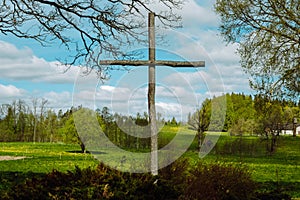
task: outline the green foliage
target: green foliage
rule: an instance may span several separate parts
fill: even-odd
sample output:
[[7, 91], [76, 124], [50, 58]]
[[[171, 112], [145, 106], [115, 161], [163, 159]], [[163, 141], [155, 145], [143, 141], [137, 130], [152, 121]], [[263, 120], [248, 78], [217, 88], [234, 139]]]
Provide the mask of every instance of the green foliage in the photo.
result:
[[[157, 185], [153, 184], [157, 179], [148, 175], [137, 175], [117, 172], [105, 166], [103, 167], [110, 175], [108, 179], [102, 172], [95, 169], [96, 162], [90, 154], [80, 154], [79, 144], [83, 141], [88, 141], [91, 134], [83, 135], [80, 139], [75, 126], [73, 112], [81, 108], [56, 113], [50, 110], [37, 118], [33, 112], [26, 112], [22, 101], [0, 109], [6, 111], [1, 114], [0, 125], [0, 141], [41, 141], [72, 143], [70, 144], [46, 143], [1, 143], [2, 147], [0, 155], [27, 156], [26, 159], [11, 161], [0, 161], [0, 168], [2, 172], [0, 188], [1, 192], [13, 187], [11, 175], [17, 174], [15, 181], [21, 183], [13, 189], [20, 189], [20, 194], [26, 190], [38, 191], [52, 191], [51, 196], [46, 192], [41, 197], [56, 199], [60, 197], [54, 195], [54, 191], [61, 196], [65, 193], [71, 194], [67, 198], [105, 198], [120, 198], [125, 195], [132, 199], [138, 197], [151, 199], [153, 195], [158, 198], [163, 194], [165, 198], [176, 198], [188, 199], [190, 194], [196, 196], [205, 188], [196, 189], [196, 185], [202, 181], [215, 189], [210, 191], [210, 196], [218, 198], [241, 198], [236, 194], [236, 190], [231, 188], [228, 193], [222, 193], [223, 181], [214, 184], [205, 179], [213, 179], [218, 176], [208, 175], [213, 169], [228, 176], [228, 180], [233, 181], [231, 170], [235, 170], [239, 163], [245, 163], [253, 172], [252, 176], [255, 181], [262, 183], [261, 189], [255, 195], [262, 197], [269, 196], [275, 191], [284, 197], [285, 192], [299, 196], [299, 183], [300, 175], [298, 171], [300, 157], [299, 152], [299, 138], [276, 137], [275, 150], [272, 154], [265, 154], [272, 143], [272, 133], [265, 134], [265, 129], [278, 130], [286, 125], [295, 116], [300, 116], [300, 107], [291, 102], [265, 99], [260, 95], [253, 97], [241, 94], [226, 94], [227, 111], [224, 130], [229, 130], [230, 135], [239, 135], [237, 136], [221, 136], [217, 144], [211, 153], [204, 159], [210, 163], [193, 166], [189, 165], [187, 161], [180, 160], [165, 168], [160, 170]], [[129, 129], [137, 134], [147, 133], [147, 116], [139, 114], [135, 117], [122, 116], [117, 114], [112, 115], [107, 108], [95, 112], [82, 108], [83, 121], [79, 123], [80, 127], [90, 132], [97, 133], [91, 125], [91, 121], [86, 116], [93, 115], [110, 140], [122, 148], [131, 151], [140, 151], [145, 152], [149, 150], [150, 138], [137, 138], [126, 133]], [[174, 117], [173, 124], [165, 125], [158, 135], [159, 148], [163, 147], [173, 139], [179, 128], [186, 129], [185, 134], [192, 134], [193, 131], [183, 127], [176, 126]], [[195, 151], [197, 147], [196, 141], [184, 156], [198, 163], [199, 159]], [[59, 177], [64, 178], [70, 182], [73, 187], [68, 187], [63, 181], [59, 186], [49, 180], [55, 180]], [[197, 111], [197, 113], [206, 113], [202, 124], [210, 124], [210, 106], [207, 106], [207, 112]], [[221, 106], [222, 98], [215, 100], [216, 111], [215, 116], [221, 115]], [[48, 173], [53, 169], [57, 169], [46, 176], [36, 176], [27, 172], [32, 171], [36, 173]], [[215, 160], [219, 161], [237, 163], [234, 165], [218, 164], [214, 165]], [[95, 181], [89, 174], [94, 174], [97, 178], [102, 173], [102, 182]], [[76, 165], [81, 167], [71, 172], [65, 172]], [[104, 152], [103, 156], [109, 157], [114, 156], [111, 152]], [[218, 127], [223, 119], [212, 122]], [[265, 137], [246, 137], [246, 135], [256, 135], [258, 134]], [[33, 136], [36, 121], [36, 140]], [[131, 183], [131, 187], [125, 186], [125, 182]], [[211, 104], [211, 100], [207, 100], [207, 105]], [[91, 166], [92, 168], [84, 170], [82, 169]], [[126, 131], [119, 127], [120, 123]], [[24, 185], [27, 177], [28, 184]], [[263, 185], [264, 181], [270, 184]], [[200, 180], [200, 175], [205, 178]], [[198, 179], [194, 174], [199, 175]]]
[[27, 180], [23, 183], [13, 187], [8, 194], [8, 196], [14, 199], [91, 199], [165, 199], [174, 197], [174, 193], [171, 185], [167, 185], [165, 181], [159, 181], [155, 183], [157, 178], [152, 176], [149, 174], [135, 174], [123, 173], [108, 167], [102, 164], [101, 164], [94, 170], [89, 168], [84, 170], [77, 168], [72, 172], [70, 171], [66, 173], [59, 172], [55, 170], [41, 178], [36, 178]]
[[252, 76], [250, 85], [259, 92], [280, 98], [284, 97], [288, 94], [292, 100], [298, 101], [300, 89], [299, 84], [299, 79], [298, 75], [300, 71], [299, 65], [300, 61], [299, 52], [299, 29], [300, 25], [299, 18], [299, 9], [300, 5], [299, 1], [274, 0], [270, 1], [253, 0], [249, 1], [239, 0], [216, 0], [215, 10], [219, 15], [221, 20], [220, 27], [221, 33], [228, 42], [236, 43], [240, 43], [238, 51], [241, 57], [241, 66]]
[[76, 128], [74, 123], [74, 119], [72, 115], [65, 120], [64, 126], [62, 126], [59, 130], [58, 128], [58, 132], [62, 137], [64, 143], [77, 143], [78, 141], [77, 133]]
[[[296, 191], [300, 189], [300, 185], [297, 186], [297, 184], [287, 184], [282, 187], [278, 184], [275, 184], [271, 182], [266, 182], [259, 184], [259, 186], [261, 188], [270, 188], [267, 191], [263, 189], [261, 189], [257, 192], [257, 198], [261, 200], [290, 200], [294, 198], [291, 198], [291, 195], [287, 194], [287, 191], [292, 190]], [[281, 183], [280, 183], [281, 185], [283, 184]]]
[[[150, 149], [150, 139], [146, 137], [142, 138], [138, 136], [149, 134], [148, 117], [147, 113], [139, 114], [135, 116], [124, 116], [117, 113], [112, 114], [107, 107], [93, 111], [89, 109], [79, 107], [68, 110], [55, 112], [50, 109], [46, 109], [44, 104], [48, 101], [44, 99], [31, 108], [23, 100], [15, 101], [10, 104], [0, 106], [1, 115], [0, 122], [0, 141], [46, 142], [53, 142], [74, 143], [82, 145], [82, 151], [86, 150], [84, 145], [92, 135], [97, 133], [100, 127], [112, 143], [122, 148], [137, 151], [146, 151]], [[203, 102], [201, 108], [194, 113], [189, 115], [188, 121], [189, 127], [197, 132], [198, 143], [202, 141], [206, 130], [213, 131], [227, 131], [232, 135], [262, 135], [266, 136], [266, 129], [279, 131], [289, 125], [295, 116], [300, 122], [300, 107], [290, 101], [269, 100], [258, 94], [254, 97], [242, 94], [236, 94], [232, 93], [219, 97], [215, 97], [211, 100], [207, 99]], [[79, 110], [86, 111], [85, 117], [77, 123], [79, 124], [76, 128], [73, 114]], [[174, 117], [169, 122], [159, 121], [166, 126], [176, 128], [180, 123]], [[96, 117], [98, 124], [93, 128], [90, 124], [92, 123], [91, 118], [86, 116]], [[89, 131], [78, 135], [77, 130], [78, 127]], [[167, 144], [169, 140], [161, 139], [161, 144]], [[275, 148], [270, 140], [269, 149]], [[272, 140], [272, 133], [267, 136]]]
[[191, 172], [191, 176], [189, 182], [185, 191], [185, 199], [201, 199], [205, 200], [212, 199], [242, 199], [252, 199], [256, 188], [255, 183], [251, 178], [251, 174], [248, 169], [243, 166], [237, 166], [226, 164], [217, 163], [213, 164], [204, 164], [200, 162]]
[[[189, 171], [191, 167], [188, 159], [186, 158], [182, 158], [177, 160], [169, 165], [159, 170], [159, 180], [163, 182], [171, 189], [172, 189], [173, 195], [173, 196], [179, 198], [177, 197], [183, 196], [185, 190], [187, 185], [188, 180], [190, 176], [190, 171]], [[170, 197], [167, 198], [170, 199]]]
[[249, 119], [245, 120], [244, 118], [241, 118], [237, 120], [236, 123], [234, 123], [228, 131], [229, 131], [230, 135], [256, 135], [255, 133], [259, 132], [258, 131], [258, 123], [253, 119]]
[[[242, 164], [247, 166], [251, 172], [253, 178], [258, 186], [258, 193], [263, 194], [281, 193], [283, 195], [288, 194], [293, 197], [300, 197], [300, 175], [299, 171], [300, 161], [300, 145], [299, 147], [300, 137], [283, 136], [279, 137], [276, 147], [276, 151], [270, 155], [265, 147], [268, 141], [262, 137], [246, 136], [231, 136], [222, 134], [219, 139], [216, 145], [209, 155], [202, 159], [206, 162], [211, 163], [216, 162], [233, 163], [237, 165]], [[188, 152], [184, 155], [195, 162], [199, 159], [197, 153], [193, 154], [192, 152]], [[195, 147], [191, 151], [197, 148]]]
[[236, 137], [230, 136], [232, 137], [227, 137], [221, 136], [218, 142], [215, 146], [213, 150], [213, 152], [217, 155], [226, 155], [245, 156], [251, 156], [256, 157], [261, 156], [265, 156], [267, 153], [265, 146], [267, 141], [265, 140], [261, 140], [260, 138], [256, 137]]
[[257, 133], [257, 131], [256, 127], [258, 122], [256, 121], [257, 115], [256, 111], [254, 108], [254, 103], [252, 97], [247, 95], [241, 94], [236, 94], [232, 93], [231, 95], [227, 94], [226, 96], [227, 102], [227, 110], [226, 115], [225, 130], [229, 131], [231, 135], [239, 135], [252, 134], [250, 135]]
[[[165, 168], [159, 170], [159, 175], [158, 188], [153, 188], [153, 183], [157, 178], [153, 179], [147, 175], [143, 176], [136, 174], [120, 173], [102, 165], [108, 172], [101, 180], [108, 180], [102, 182], [95, 180], [88, 176], [90, 172], [95, 175], [95, 179], [99, 179], [96, 171], [105, 171], [97, 169], [98, 161], [94, 160], [90, 154], [75, 153], [80, 151], [79, 145], [42, 143], [1, 143], [1, 147], [0, 155], [27, 156], [27, 158], [22, 160], [8, 161], [0, 161], [0, 186], [1, 198], [7, 197], [8, 193], [13, 195], [15, 189], [19, 188], [21, 193], [30, 192], [24, 183], [41, 183], [42, 186], [41, 191], [49, 190], [43, 187], [48, 187], [50, 191], [55, 191], [54, 186], [63, 191], [82, 197], [89, 195], [95, 194], [98, 190], [103, 192], [105, 187], [108, 194], [113, 193], [120, 196], [124, 195], [124, 191], [130, 191], [131, 199], [135, 199], [139, 197], [151, 199], [151, 196], [146, 195], [158, 193], [167, 199], [188, 198], [184, 196], [188, 189], [194, 181], [195, 190], [197, 181], [203, 181], [208, 184], [214, 184], [205, 179], [217, 178], [217, 175], [213, 176], [212, 166], [217, 165], [215, 169], [225, 173], [229, 176], [226, 180], [232, 180], [229, 170], [222, 171], [224, 167], [231, 166], [236, 167], [247, 166], [246, 173], [251, 172], [251, 176], [255, 182], [257, 189], [254, 195], [259, 196], [275, 194], [285, 195], [288, 194], [294, 197], [300, 197], [300, 175], [299, 171], [300, 161], [300, 151], [299, 147], [300, 137], [281, 137], [278, 143], [277, 151], [271, 156], [266, 156], [264, 140], [261, 142], [259, 137], [244, 137], [227, 136], [223, 135], [220, 138], [215, 149], [207, 156], [200, 161], [197, 152], [191, 151], [186, 152], [184, 156], [186, 159], [181, 158]], [[47, 185], [40, 181], [61, 176], [70, 181], [70, 185]], [[161, 136], [171, 139], [172, 135], [176, 127], [167, 127]], [[83, 175], [79, 178], [74, 178], [74, 180], [69, 180], [75, 175], [80, 173], [74, 171], [76, 164], [81, 170]], [[209, 169], [210, 175], [201, 175], [201, 180], [197, 180], [193, 174], [200, 174]], [[31, 185], [33, 190], [37, 190], [38, 186]], [[40, 173], [48, 173], [52, 174], [50, 177]], [[133, 179], [143, 179], [141, 181], [136, 180], [136, 186]], [[219, 182], [213, 187], [218, 188]], [[114, 156], [112, 153], [106, 156]], [[228, 197], [226, 192], [224, 199]], [[216, 192], [214, 189], [209, 192]], [[59, 190], [56, 192], [62, 195]], [[226, 182], [224, 185], [229, 187]], [[93, 185], [90, 183], [102, 185]], [[51, 172], [54, 168], [55, 172]], [[71, 173], [67, 172], [71, 169]], [[117, 183], [113, 183], [114, 179]], [[199, 185], [202, 189], [206, 189]], [[128, 184], [131, 184], [131, 189]]]
[[33, 178], [24, 180], [11, 188], [6, 194], [6, 199], [101, 199], [200, 199], [229, 199], [234, 196], [237, 199], [246, 199], [252, 195], [254, 190], [254, 183], [250, 177], [250, 173], [243, 167], [234, 166], [222, 164], [199, 164], [192, 169], [186, 159], [177, 161], [166, 168], [160, 170], [159, 176], [155, 177], [150, 174], [138, 174], [122, 173], [100, 163], [96, 169], [86, 168], [88, 169], [81, 169], [77, 167], [74, 171], [70, 171], [63, 173], [55, 170], [43, 176], [37, 176]]
[[18, 183], [7, 191], [2, 199], [204, 199], [255, 199], [255, 197], [290, 197], [280, 192], [275, 195], [267, 192], [255, 192], [256, 184], [251, 178], [249, 171], [243, 166], [221, 163], [209, 164], [200, 163], [192, 168], [188, 163], [187, 160], [183, 159], [176, 162], [167, 167], [160, 170], [158, 177], [154, 177], [150, 174], [133, 174], [120, 172], [101, 164], [95, 169], [83, 169], [77, 168], [73, 171], [63, 173], [55, 170], [48, 174], [44, 175], [33, 175], [33, 178], [27, 179], [20, 179]]
[[[237, 94], [232, 93], [217, 98], [213, 98], [213, 100], [206, 99], [199, 110], [189, 116], [188, 123], [192, 129], [197, 131], [199, 133], [209, 130], [211, 131], [216, 130], [228, 131], [232, 135], [263, 135], [268, 137], [279, 134], [280, 131], [288, 127], [292, 122], [294, 117], [300, 118], [300, 109], [294, 102], [281, 100], [271, 100], [261, 95], [257, 95], [253, 97], [251, 95]], [[226, 109], [225, 119], [223, 121], [222, 111]], [[270, 130], [274, 133], [266, 133], [266, 130]], [[213, 114], [218, 117], [213, 118]], [[224, 99], [226, 96], [226, 102]], [[221, 105], [223, 101], [224, 105]]]

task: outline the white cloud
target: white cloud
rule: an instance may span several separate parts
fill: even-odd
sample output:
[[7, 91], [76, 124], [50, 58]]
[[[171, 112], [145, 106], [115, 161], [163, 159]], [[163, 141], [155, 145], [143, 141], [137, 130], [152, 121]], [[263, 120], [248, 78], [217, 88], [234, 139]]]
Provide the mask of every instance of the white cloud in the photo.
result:
[[72, 103], [72, 95], [71, 93], [67, 91], [59, 92], [49, 91], [51, 92], [47, 92], [43, 94], [42, 93], [42, 98], [47, 99], [49, 103], [48, 106], [56, 110], [60, 109], [64, 110], [69, 109], [71, 108], [73, 104]]
[[73, 83], [77, 75], [78, 71], [78, 67], [75, 66], [66, 71], [67, 68], [57, 62], [49, 62], [42, 58], [37, 58], [29, 48], [19, 49], [12, 44], [0, 40], [0, 69], [1, 71], [0, 78], [15, 81], [19, 81], [26, 80], [34, 82], [42, 82], [59, 84], [64, 83]]
[[[209, 26], [216, 26], [219, 21], [217, 16], [212, 12], [213, 8], [211, 3], [205, 5], [201, 5], [197, 3], [193, 0], [187, 0], [182, 2], [184, 3], [182, 4], [180, 9], [175, 8], [177, 7], [172, 6], [173, 8], [172, 12], [182, 17], [182, 23], [184, 27], [191, 27], [189, 28], [197, 27], [199, 24]], [[157, 0], [152, 0], [151, 3], [150, 8], [157, 13], [165, 12], [165, 11], [169, 9], [169, 8], [164, 5], [161, 1]], [[160, 21], [158, 19], [156, 24], [160, 25]], [[143, 14], [146, 16], [147, 12]], [[145, 11], [146, 12], [143, 8], [140, 9]]]
[[[197, 3], [193, 0], [188, 0], [179, 12], [183, 19], [183, 29], [177, 30], [158, 30], [166, 34], [166, 38], [170, 42], [162, 44], [157, 43], [157, 48], [160, 48], [171, 55], [178, 55], [187, 60], [203, 60], [207, 63], [205, 68], [195, 69], [186, 71], [178, 70], [161, 71], [157, 70], [157, 86], [156, 90], [157, 102], [157, 109], [162, 111], [168, 115], [178, 115], [180, 109], [186, 114], [205, 98], [221, 94], [225, 92], [231, 92], [250, 91], [248, 84], [247, 76], [242, 70], [239, 64], [239, 56], [235, 53], [238, 46], [235, 44], [225, 45], [215, 29], [219, 22], [218, 17], [212, 11], [212, 3]], [[74, 105], [81, 105], [91, 107], [101, 107], [105, 106], [112, 107], [116, 111], [134, 113], [147, 111], [147, 70], [138, 72], [132, 71], [120, 76], [116, 76], [112, 73], [112, 82], [100, 85], [96, 75], [92, 73], [87, 76], [81, 76], [84, 70], [74, 66], [64, 73], [66, 68], [57, 62], [49, 62], [34, 55], [33, 51], [28, 48], [19, 49], [15, 46], [6, 42], [0, 41], [0, 79], [12, 81], [25, 81], [30, 85], [30, 90], [34, 90], [34, 85], [40, 83], [52, 85], [69, 86], [72, 88], [74, 83], [74, 91], [63, 89], [54, 88], [46, 91], [39, 91], [39, 96], [49, 100], [50, 107], [63, 107], [68, 108]], [[12, 85], [0, 85], [1, 94], [0, 98], [16, 97], [25, 99], [34, 95], [27, 92], [29, 89], [23, 90]], [[164, 59], [170, 59], [168, 56]]]
[[184, 5], [182, 9], [179, 12], [180, 16], [182, 16], [183, 24], [184, 27], [188, 27], [194, 29], [198, 27], [200, 25], [202, 26], [213, 27], [217, 25], [219, 21], [218, 17], [213, 13], [212, 8], [212, 7], [203, 6], [198, 4], [193, 0], [188, 0]]
[[115, 87], [107, 85], [103, 85], [99, 87], [104, 91], [113, 92], [115, 89]]
[[11, 44], [6, 42], [0, 41], [0, 47], [1, 55], [0, 53], [1, 64], [11, 63], [11, 61], [21, 62], [25, 62], [26, 63], [27, 58], [31, 56], [32, 55], [32, 51], [28, 48], [25, 48], [21, 50], [17, 49], [14, 45]]
[[13, 85], [4, 85], [0, 84], [0, 98], [3, 99], [7, 98], [10, 99], [18, 98], [22, 97], [25, 93], [26, 95], [26, 91], [22, 89], [18, 88]]
[[225, 43], [217, 30], [219, 23], [218, 16], [213, 11], [213, 7], [214, 1], [199, 1], [197, 4], [196, 0], [188, 0], [183, 8], [180, 12], [183, 22], [183, 28], [176, 30], [159, 30], [165, 33], [165, 37], [168, 43], [157, 44], [158, 48], [160, 48], [172, 55], [178, 55], [187, 61], [203, 60], [206, 64], [205, 68], [200, 68], [194, 72], [177, 74], [170, 74], [168, 83], [177, 82], [179, 86], [181, 83], [182, 76], [186, 78], [195, 89], [204, 88], [209, 87], [210, 92], [214, 94], [220, 94], [228, 92], [251, 92], [248, 82], [248, 76], [243, 71], [239, 63], [240, 59], [239, 55], [236, 52], [239, 44], [227, 44]]

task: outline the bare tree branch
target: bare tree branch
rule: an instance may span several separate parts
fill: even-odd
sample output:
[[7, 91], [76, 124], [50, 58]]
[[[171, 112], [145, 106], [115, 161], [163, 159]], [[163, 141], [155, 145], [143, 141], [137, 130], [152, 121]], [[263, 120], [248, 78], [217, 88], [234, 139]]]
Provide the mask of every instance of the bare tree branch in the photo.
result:
[[[94, 69], [99, 70], [100, 78], [105, 78], [107, 68], [99, 65], [101, 54], [105, 52], [115, 58], [124, 57], [129, 57], [134, 55], [126, 53], [127, 46], [145, 42], [144, 32], [143, 29], [146, 25], [144, 19], [148, 12], [152, 12], [151, 2], [147, 0], [74, 0], [5, 0], [0, 3], [0, 32], [3, 34], [11, 34], [21, 38], [27, 38], [37, 40], [41, 45], [45, 45], [57, 44], [58, 41], [70, 51], [70, 56], [61, 62], [68, 66], [75, 65], [85, 65], [89, 70]], [[164, 24], [168, 26], [174, 26], [180, 18], [172, 11], [181, 7], [182, 0], [157, 0], [163, 9], [160, 13], [156, 13], [156, 17]]]

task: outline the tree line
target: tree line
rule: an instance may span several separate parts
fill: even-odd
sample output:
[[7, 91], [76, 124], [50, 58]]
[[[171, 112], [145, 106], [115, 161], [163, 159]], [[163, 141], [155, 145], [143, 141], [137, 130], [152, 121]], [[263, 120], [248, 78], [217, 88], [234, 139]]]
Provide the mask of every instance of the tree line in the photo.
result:
[[[228, 133], [233, 136], [252, 135], [259, 135], [271, 142], [267, 150], [273, 152], [275, 147], [276, 141], [282, 131], [285, 130], [292, 129], [295, 117], [299, 122], [300, 116], [300, 102], [296, 103], [290, 100], [275, 99], [271, 99], [259, 94], [252, 96], [250, 95], [230, 93], [220, 97], [216, 97], [212, 99], [206, 99], [195, 113], [189, 115], [188, 120], [189, 127], [197, 131], [198, 142], [200, 147], [203, 141], [205, 133], [209, 128], [210, 124], [213, 123], [213, 128], [211, 130], [230, 132]], [[220, 99], [226, 99], [226, 115], [222, 125], [211, 121], [212, 106], [212, 102], [220, 101]], [[215, 112], [220, 112], [221, 110], [215, 110]]]
[[[271, 100], [259, 95], [252, 96], [250, 95], [232, 93], [210, 99], [206, 99], [198, 110], [188, 116], [188, 123], [189, 127], [197, 132], [197, 138], [200, 145], [204, 138], [205, 131], [209, 130], [229, 132], [230, 135], [260, 135], [275, 142], [277, 137], [282, 130], [290, 129], [293, 122], [294, 118], [300, 119], [300, 103], [289, 101], [275, 99]], [[13, 141], [28, 142], [52, 142], [77, 143], [81, 145], [83, 151], [86, 150], [82, 141], [76, 130], [73, 113], [82, 108], [71, 108], [65, 111], [62, 110], [56, 111], [47, 107], [48, 101], [45, 99], [33, 99], [30, 106], [24, 100], [18, 100], [14, 101], [10, 104], [4, 104], [0, 106], [0, 141], [5, 142]], [[150, 148], [150, 138], [143, 138], [135, 136], [149, 132], [148, 119], [149, 117], [147, 113], [137, 113], [136, 116], [126, 116], [116, 113], [112, 113], [106, 106], [101, 109], [96, 109], [95, 114], [102, 130], [112, 142], [125, 148], [146, 149]], [[163, 123], [176, 127], [179, 123], [174, 117], [168, 121], [162, 119], [158, 119]], [[222, 100], [226, 99], [226, 104], [222, 106]], [[213, 112], [216, 116], [213, 120], [211, 116]], [[269, 148], [274, 149], [273, 144]], [[211, 107], [214, 102], [214, 108]], [[128, 132], [137, 134], [130, 134]]]
[[[0, 107], [0, 142], [10, 142], [14, 141], [19, 142], [51, 142], [74, 143], [78, 143], [81, 147], [85, 152], [84, 137], [77, 134], [73, 113], [81, 109], [85, 109], [80, 106], [76, 108], [73, 107], [65, 111], [61, 110], [56, 111], [47, 107], [48, 101], [45, 99], [33, 99], [30, 106], [24, 100], [16, 100], [9, 104], [2, 104]], [[150, 138], [135, 137], [149, 132], [148, 120], [149, 116], [146, 112], [142, 114], [138, 113], [134, 116], [126, 116], [116, 113], [112, 113], [106, 106], [101, 109], [96, 109], [94, 113], [102, 130], [110, 140], [115, 144], [125, 148], [146, 149], [150, 148]], [[176, 126], [179, 124], [174, 117], [170, 120], [166, 121], [163, 119], [159, 119], [160, 122], [168, 124], [172, 126]]]

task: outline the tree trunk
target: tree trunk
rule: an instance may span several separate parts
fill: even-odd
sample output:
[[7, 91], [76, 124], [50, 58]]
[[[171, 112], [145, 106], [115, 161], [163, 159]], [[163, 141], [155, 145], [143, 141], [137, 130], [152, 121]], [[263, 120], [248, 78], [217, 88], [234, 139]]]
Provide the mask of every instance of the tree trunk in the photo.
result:
[[81, 141], [80, 140], [81, 153], [85, 153], [86, 151], [84, 143]]
[[202, 142], [203, 139], [202, 136], [203, 133], [201, 129], [199, 128], [197, 131], [198, 145], [198, 151], [199, 153], [202, 145], [203, 140]]

